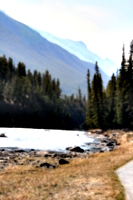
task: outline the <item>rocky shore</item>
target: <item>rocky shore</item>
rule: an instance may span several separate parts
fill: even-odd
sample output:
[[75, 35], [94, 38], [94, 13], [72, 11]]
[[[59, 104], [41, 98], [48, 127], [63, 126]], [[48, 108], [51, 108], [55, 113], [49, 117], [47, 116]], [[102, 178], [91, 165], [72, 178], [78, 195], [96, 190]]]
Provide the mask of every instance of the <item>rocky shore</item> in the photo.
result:
[[[30, 165], [35, 167], [54, 168], [58, 167], [59, 165], [68, 164], [72, 159], [77, 158], [89, 158], [90, 154], [92, 154], [98, 152], [102, 153], [106, 151], [111, 151], [119, 144], [115, 134], [112, 134], [112, 136], [105, 135], [97, 133], [93, 133], [93, 135], [89, 133], [86, 133], [91, 137], [95, 138], [95, 142], [93, 143], [87, 143], [84, 145], [89, 147], [85, 149], [82, 147], [68, 147], [65, 152], [55, 152], [31, 149], [27, 150], [15, 148], [0, 148], [0, 171], [4, 170], [5, 168], [9, 166], [22, 165]], [[2, 134], [1, 133], [1, 137], [7, 137]]]

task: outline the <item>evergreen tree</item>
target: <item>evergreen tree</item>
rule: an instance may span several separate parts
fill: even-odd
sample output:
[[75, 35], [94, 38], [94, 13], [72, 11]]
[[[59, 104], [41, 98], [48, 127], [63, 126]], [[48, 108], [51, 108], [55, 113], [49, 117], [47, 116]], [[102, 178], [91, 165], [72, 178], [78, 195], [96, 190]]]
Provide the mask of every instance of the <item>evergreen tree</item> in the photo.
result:
[[1, 58], [0, 56], [0, 77], [1, 81], [7, 82], [8, 78], [8, 64], [7, 59], [5, 55], [4, 54]]
[[5, 84], [5, 85], [3, 94], [4, 98], [5, 101], [10, 102], [12, 101], [11, 90], [12, 92], [12, 87], [9, 81]]
[[51, 94], [51, 90], [50, 92], [51, 89], [50, 87], [51, 81], [51, 75], [50, 75], [48, 70], [47, 69], [44, 75], [43, 74], [42, 83], [42, 90], [45, 96], [46, 95]]
[[81, 104], [82, 101], [82, 93], [80, 87], [78, 89], [78, 99]]
[[21, 77], [26, 76], [26, 67], [24, 63], [20, 62], [19, 61], [16, 71], [17, 75], [21, 78]]
[[90, 75], [89, 70], [87, 74], [88, 90], [88, 97], [87, 108], [86, 121], [86, 125], [91, 128], [93, 127], [100, 128], [100, 127], [103, 128], [105, 127], [105, 119], [104, 112], [105, 106], [104, 108], [105, 100], [105, 95], [103, 91], [103, 83], [101, 75], [99, 71], [99, 68], [97, 63], [96, 61], [95, 68], [95, 73], [92, 80], [92, 82], [90, 85]]
[[4, 90], [4, 84], [0, 79], [0, 101], [3, 101], [4, 99], [4, 94], [3, 96]]
[[27, 76], [30, 81], [32, 85], [33, 83], [33, 76], [30, 70], [28, 68], [27, 75]]
[[38, 85], [40, 90], [42, 83], [42, 77], [40, 72], [38, 72], [37, 77]]
[[92, 120], [92, 95], [91, 91], [90, 78], [90, 72], [88, 68], [87, 75], [87, 83], [88, 97], [87, 104], [86, 119], [86, 123], [87, 127], [92, 128], [93, 127]]
[[107, 106], [108, 104], [107, 109], [108, 112], [107, 117], [107, 124], [108, 122], [107, 126], [110, 128], [115, 128], [117, 123], [116, 118], [116, 106], [115, 102], [116, 94], [116, 78], [114, 74], [113, 74], [110, 81], [109, 80], [106, 90]]
[[14, 66], [12, 58], [9, 57], [8, 62], [9, 73], [8, 75], [8, 79], [10, 82], [12, 78], [15, 74], [15, 66]]
[[125, 115], [124, 113], [126, 120], [126, 124], [128, 127], [132, 127], [133, 125], [133, 113], [132, 115], [133, 107], [133, 63], [132, 56], [133, 52], [132, 45], [130, 49], [130, 54], [127, 67], [127, 72], [126, 87], [124, 88], [125, 90], [125, 96], [124, 100], [125, 106]]
[[60, 98], [61, 93], [60, 84], [59, 78], [58, 80], [57, 78], [56, 87], [56, 97], [59, 98]]
[[92, 82], [92, 98], [93, 106], [92, 110], [93, 114], [92, 118], [94, 127], [103, 127], [104, 123], [103, 122], [104, 117], [103, 112], [104, 114], [103, 99], [103, 83], [101, 75], [99, 72], [99, 68], [97, 64], [97, 61], [95, 67], [95, 72]]
[[124, 99], [126, 90], [127, 79], [126, 66], [125, 51], [125, 49], [123, 45], [123, 50], [122, 59], [120, 72], [117, 79], [117, 85], [116, 100], [116, 108], [117, 122], [119, 127], [120, 127], [124, 126], [125, 122], [124, 117], [125, 108], [125, 104], [123, 103], [125, 103]]
[[123, 44], [122, 52], [123, 50], [122, 54], [122, 58], [121, 67], [123, 69], [125, 69], [126, 62], [125, 55], [125, 46]]

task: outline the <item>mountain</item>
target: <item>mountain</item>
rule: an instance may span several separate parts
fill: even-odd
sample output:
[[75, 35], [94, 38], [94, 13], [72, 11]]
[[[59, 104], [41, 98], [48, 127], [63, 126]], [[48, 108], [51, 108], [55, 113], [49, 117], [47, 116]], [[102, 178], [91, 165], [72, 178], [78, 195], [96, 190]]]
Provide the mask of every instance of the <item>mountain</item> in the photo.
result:
[[[56, 44], [50, 42], [39, 34], [38, 32], [23, 24], [11, 18], [2, 12], [0, 10], [0, 53], [1, 55], [5, 54], [7, 58], [9, 57], [13, 58], [15, 65], [20, 61], [26, 64], [27, 69], [31, 69], [31, 71], [35, 70], [35, 69], [43, 73], [48, 69], [51, 74], [53, 78], [59, 78], [61, 83], [62, 93], [69, 95], [73, 93], [76, 94], [79, 86], [81, 89], [83, 94], [86, 94], [87, 92], [86, 76], [88, 68], [90, 69], [91, 78], [94, 73], [94, 64], [87, 62], [81, 60], [77, 57]], [[101, 69], [104, 85], [106, 86], [110, 76], [106, 75]]]
[[81, 59], [81, 60], [93, 63], [95, 64], [96, 60], [97, 61], [99, 66], [104, 72], [110, 76], [114, 73], [116, 73], [116, 72], [119, 67], [116, 63], [111, 60], [107, 58], [103, 59], [94, 53], [87, 49], [87, 46], [81, 41], [75, 41], [67, 39], [63, 39], [55, 36], [47, 32], [42, 31], [38, 31], [41, 35], [49, 41], [58, 45], [65, 49], [69, 52]]

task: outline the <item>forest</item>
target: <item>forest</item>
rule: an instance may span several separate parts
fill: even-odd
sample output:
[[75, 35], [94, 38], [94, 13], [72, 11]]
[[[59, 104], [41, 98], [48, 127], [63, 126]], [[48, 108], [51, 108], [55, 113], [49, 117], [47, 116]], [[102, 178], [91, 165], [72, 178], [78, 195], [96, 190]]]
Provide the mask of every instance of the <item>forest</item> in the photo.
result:
[[12, 127], [35, 128], [52, 129], [75, 130], [83, 130], [95, 128], [109, 129], [124, 128], [128, 128], [133, 129], [133, 74], [132, 47], [131, 45], [129, 59], [126, 61], [125, 54], [125, 49], [123, 45], [121, 68], [116, 74], [112, 74], [111, 78], [108, 83], [106, 89], [103, 87], [103, 83], [97, 61], [95, 65], [95, 73], [92, 80], [90, 80], [90, 71], [87, 72], [87, 85], [88, 97], [82, 96], [82, 92], [79, 87], [76, 96], [73, 93], [71, 96], [63, 95], [61, 91], [59, 79], [53, 78], [47, 69], [43, 75], [35, 69], [32, 73], [29, 69], [26, 72], [26, 67], [24, 63], [20, 62], [15, 66], [11, 57], [7, 59], [5, 55], [0, 57], [0, 127]]
[[108, 84], [105, 90], [103, 87], [102, 78], [100, 73], [99, 70], [97, 62], [96, 61], [95, 70], [95, 74], [93, 78], [92, 82], [90, 82], [90, 77], [89, 70], [87, 74], [88, 92], [88, 98], [87, 107], [86, 120], [86, 124], [88, 128], [97, 128], [95, 127], [106, 129], [113, 129], [120, 128], [129, 129], [133, 129], [133, 61], [132, 59], [133, 47], [131, 42], [130, 49], [130, 53], [129, 58], [130, 59], [126, 60], [125, 55], [125, 49], [123, 45], [123, 48], [121, 66], [120, 70], [116, 74], [112, 74], [111, 78], [108, 83]]
[[24, 63], [19, 62], [16, 68], [11, 57], [7, 59], [5, 55], [0, 57], [0, 127], [14, 127], [33, 128], [56, 129], [62, 129], [66, 130], [81, 129], [83, 125], [85, 120], [86, 106], [86, 98], [82, 96], [80, 88], [78, 89], [76, 98], [73, 93], [71, 96], [62, 95], [61, 92], [60, 83], [59, 79], [55, 80], [50, 74], [47, 69], [44, 74], [42, 74], [36, 70], [33, 71], [33, 73], [29, 70], [26, 71], [26, 67]]

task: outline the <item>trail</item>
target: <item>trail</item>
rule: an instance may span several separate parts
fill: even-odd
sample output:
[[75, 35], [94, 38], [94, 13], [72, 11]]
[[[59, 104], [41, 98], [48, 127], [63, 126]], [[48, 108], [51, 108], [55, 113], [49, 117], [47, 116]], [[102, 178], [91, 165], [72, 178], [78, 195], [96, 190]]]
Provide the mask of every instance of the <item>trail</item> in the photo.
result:
[[127, 200], [133, 200], [133, 161], [131, 161], [125, 165], [117, 170], [116, 172], [119, 177], [120, 180], [125, 189], [126, 199]]

